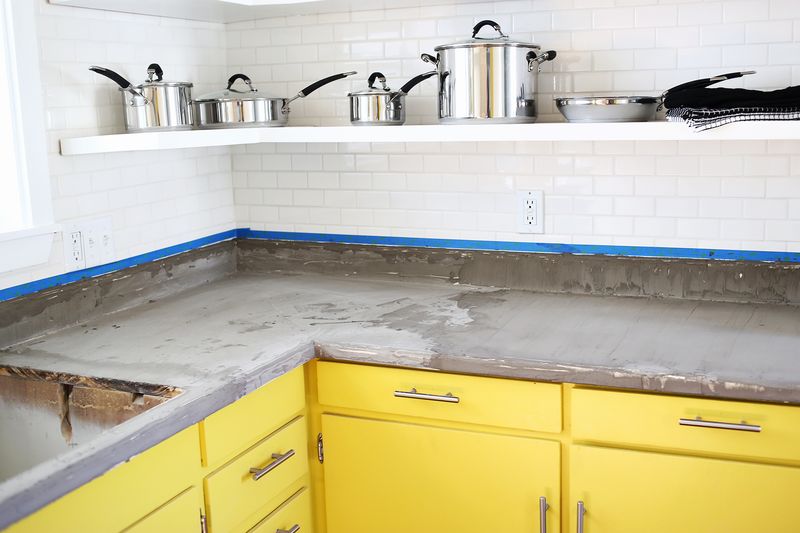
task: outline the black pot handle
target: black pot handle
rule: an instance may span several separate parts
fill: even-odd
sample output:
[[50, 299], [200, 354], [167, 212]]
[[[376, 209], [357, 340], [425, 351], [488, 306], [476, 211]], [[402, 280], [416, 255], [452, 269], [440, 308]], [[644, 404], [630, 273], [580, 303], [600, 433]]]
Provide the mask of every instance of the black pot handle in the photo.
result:
[[239, 80], [243, 81], [248, 87], [251, 91], [257, 91], [252, 86], [252, 82], [250, 78], [244, 74], [238, 73], [231, 76], [228, 80], [227, 86], [227, 90], [231, 90], [234, 83]]
[[152, 77], [151, 73], [155, 75], [157, 79], [154, 81], [159, 81], [159, 82], [163, 80], [163, 71], [161, 67], [157, 63], [149, 64], [147, 71], [151, 81], [152, 81]]
[[499, 33], [500, 37], [508, 37], [502, 32], [501, 27], [497, 22], [490, 20], [484, 20], [474, 25], [473, 31], [472, 38], [475, 39], [482, 28], [486, 26], [490, 26]]
[[423, 53], [420, 57], [422, 61], [438, 66], [439, 62], [438, 58], [433, 56], [433, 55], [425, 53]]
[[282, 113], [287, 114], [289, 113], [289, 104], [295, 100], [305, 97], [321, 87], [332, 82], [357, 74], [357, 71], [351, 71], [334, 75], [328, 77], [313, 83], [300, 91], [294, 96], [285, 100], [282, 109]]
[[545, 62], [554, 60], [557, 56], [557, 51], [551, 50], [538, 54], [534, 51], [530, 51], [526, 56], [526, 59], [528, 63], [528, 69], [530, 73], [533, 69]]
[[99, 74], [106, 77], [110, 79], [119, 85], [123, 89], [129, 90], [132, 86], [130, 82], [126, 79], [117, 73], [109, 69], [103, 67], [95, 66], [90, 66], [89, 70]]
[[434, 76], [438, 74], [438, 71], [430, 71], [425, 73], [418, 75], [414, 77], [401, 87], [399, 91], [400, 94], [404, 95], [406, 94], [417, 85], [429, 78]]
[[727, 80], [742, 77], [748, 75], [755, 74], [755, 71], [745, 71], [741, 72], [736, 72], [719, 75], [713, 77], [696, 80], [684, 83], [671, 88], [664, 92], [664, 94], [677, 92], [681, 90], [692, 88], [700, 88], [707, 87], [716, 83]]
[[384, 90], [387, 90], [386, 83], [386, 78], [382, 73], [378, 72], [373, 72], [368, 79], [368, 88], [374, 88], [375, 81], [380, 81], [383, 86]]
[[330, 76], [318, 81], [311, 84], [300, 91], [297, 96], [302, 98], [307, 96], [323, 86], [338, 80], [343, 79], [349, 76], [357, 74], [354, 70], [350, 72], [342, 73]]

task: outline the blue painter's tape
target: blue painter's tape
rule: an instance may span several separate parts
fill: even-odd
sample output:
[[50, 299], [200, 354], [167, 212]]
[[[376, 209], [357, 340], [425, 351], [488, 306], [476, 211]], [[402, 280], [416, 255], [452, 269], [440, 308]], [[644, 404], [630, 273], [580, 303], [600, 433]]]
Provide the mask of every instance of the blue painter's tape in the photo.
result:
[[220, 233], [139, 255], [104, 265], [67, 273], [0, 290], [0, 302], [54, 287], [120, 270], [231, 239], [251, 239], [333, 243], [476, 250], [505, 251], [539, 253], [649, 257], [688, 259], [800, 263], [800, 253], [786, 252], [753, 251], [627, 246], [618, 246], [542, 243], [401, 237], [262, 231], [241, 228]]
[[103, 265], [93, 267], [82, 270], [67, 273], [0, 290], [0, 301], [3, 301], [57, 286], [101, 275], [131, 267], [209, 245], [239, 237], [241, 230], [234, 229], [150, 252]]
[[264, 231], [240, 229], [239, 238], [312, 242], [360, 244], [478, 250], [507, 251], [541, 253], [669, 258], [794, 263], [800, 263], [800, 253], [786, 252], [727, 250], [721, 249], [677, 248], [638, 246], [590, 245], [578, 244], [536, 243], [519, 242], [399, 237], [311, 233]]

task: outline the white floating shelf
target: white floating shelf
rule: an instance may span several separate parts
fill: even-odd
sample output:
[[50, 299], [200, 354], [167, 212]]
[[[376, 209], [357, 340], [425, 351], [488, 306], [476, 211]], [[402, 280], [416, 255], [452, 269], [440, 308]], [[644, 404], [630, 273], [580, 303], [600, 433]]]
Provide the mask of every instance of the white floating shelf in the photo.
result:
[[412, 125], [389, 127], [354, 127], [350, 126], [318, 127], [242, 128], [120, 134], [64, 139], [60, 142], [62, 155], [70, 155], [254, 144], [261, 143], [345, 143], [394, 142], [505, 142], [528, 141], [694, 141], [743, 140], [800, 140], [800, 122], [747, 122], [730, 124], [713, 130], [697, 133], [682, 123], [651, 122], [647, 123], [585, 124], [550, 123], [502, 125], [473, 124], [463, 125]]

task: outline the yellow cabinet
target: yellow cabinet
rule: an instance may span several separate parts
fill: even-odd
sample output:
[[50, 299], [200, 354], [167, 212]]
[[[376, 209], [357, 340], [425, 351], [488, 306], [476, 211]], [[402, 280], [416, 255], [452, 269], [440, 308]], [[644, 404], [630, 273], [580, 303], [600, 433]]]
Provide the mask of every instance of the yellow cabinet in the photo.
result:
[[[10, 527], [6, 533], [77, 532], [112, 532], [124, 529], [164, 504], [193, 484], [200, 475], [199, 439], [197, 426], [192, 426], [136, 456]], [[195, 523], [199, 529], [199, 510]]]
[[797, 495], [800, 490], [800, 469], [723, 460], [584, 446], [571, 446], [569, 484], [570, 525], [564, 531], [578, 531], [578, 501], [585, 505], [583, 533], [742, 533], [747, 532], [796, 533], [800, 528], [795, 510]]
[[313, 533], [313, 529], [311, 503], [311, 496], [308, 488], [303, 488], [291, 497], [272, 513], [250, 531], [250, 533], [276, 533], [276, 531], [296, 531], [304, 533]]
[[669, 452], [700, 452], [705, 454], [726, 455], [730, 458], [767, 459], [800, 462], [800, 411], [799, 407], [628, 392], [575, 388], [571, 394], [573, 439], [590, 443], [608, 443], [637, 447], [657, 448]]
[[317, 366], [318, 393], [319, 403], [325, 406], [366, 410], [390, 414], [490, 426], [559, 433], [562, 427], [561, 400], [561, 385], [528, 381], [460, 375], [438, 372], [327, 362], [319, 362]]
[[[324, 470], [328, 533], [440, 533], [444, 532], [477, 533], [500, 531], [507, 533], [528, 533], [539, 530], [541, 518], [546, 520], [548, 533], [559, 532], [560, 498], [560, 446], [558, 442], [535, 439], [325, 414], [322, 418], [324, 445]], [[545, 502], [550, 508], [541, 514]]]
[[307, 442], [308, 438], [305, 418], [300, 417], [271, 435], [205, 479], [205, 493], [208, 504], [208, 522], [210, 533], [223, 533], [248, 530], [270, 513], [286, 499], [287, 494], [273, 504], [274, 499], [299, 479], [308, 474]]
[[302, 368], [296, 368], [277, 378], [226, 407], [209, 416], [200, 423], [204, 465], [214, 468], [229, 460], [268, 435], [302, 412], [305, 406], [304, 372]]
[[193, 487], [179, 495], [129, 528], [125, 529], [123, 533], [153, 533], [158, 532], [181, 533], [198, 533], [202, 523], [202, 500], [199, 487]]

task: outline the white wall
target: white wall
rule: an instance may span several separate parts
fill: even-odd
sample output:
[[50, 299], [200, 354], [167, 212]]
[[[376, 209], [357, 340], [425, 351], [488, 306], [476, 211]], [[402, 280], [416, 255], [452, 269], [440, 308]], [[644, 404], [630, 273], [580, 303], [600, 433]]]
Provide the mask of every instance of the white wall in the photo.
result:
[[[235, 228], [229, 149], [223, 148], [62, 157], [58, 153], [58, 140], [63, 137], [122, 132], [123, 122], [116, 84], [87, 70], [90, 65], [109, 66], [138, 84], [145, 79], [147, 64], [158, 61], [165, 70], [165, 78], [194, 81], [198, 92], [215, 89], [227, 73], [225, 51], [226, 37], [224, 25], [192, 22], [55, 6], [36, 0], [39, 5], [38, 26], [54, 216], [58, 223], [112, 216], [116, 257], [120, 259]], [[62, 273], [64, 265], [61, 243], [57, 238], [49, 264], [0, 276], [0, 288], [11, 286]]]
[[[800, 143], [773, 142], [545, 143], [475, 143], [253, 146], [236, 148], [233, 160], [238, 225], [267, 230], [545, 242], [800, 251]], [[228, 70], [248, 73], [263, 91], [275, 95], [292, 95], [305, 84], [335, 71], [359, 70], [361, 79], [331, 85], [292, 105], [291, 124], [347, 124], [347, 90], [361, 86], [371, 70], [384, 71], [394, 88], [428, 67], [417, 58], [437, 45], [468, 37], [474, 22], [493, 17], [517, 40], [531, 40], [559, 51], [559, 58], [541, 75], [540, 110], [542, 120], [561, 120], [552, 104], [553, 96], [574, 93], [658, 94], [672, 85], [703, 76], [745, 69], [758, 69], [758, 74], [727, 85], [766, 89], [800, 83], [800, 2], [793, 0], [658, 0], [520, 0], [422, 8], [392, 9], [313, 16], [284, 17], [228, 25]], [[515, 233], [513, 191], [538, 188], [546, 192], [546, 234], [530, 236]], [[435, 81], [420, 86], [408, 99], [409, 123], [435, 123]]]

